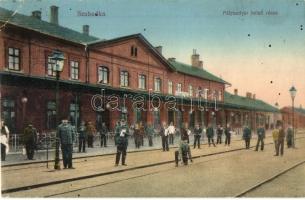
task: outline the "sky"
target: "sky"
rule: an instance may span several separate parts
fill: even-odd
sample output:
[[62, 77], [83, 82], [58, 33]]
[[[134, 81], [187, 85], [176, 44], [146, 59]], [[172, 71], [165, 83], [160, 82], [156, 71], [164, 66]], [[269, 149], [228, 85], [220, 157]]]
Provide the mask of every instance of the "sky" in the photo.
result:
[[[165, 58], [174, 57], [179, 61], [190, 64], [190, 58], [194, 48], [204, 63], [204, 69], [222, 78], [233, 85], [225, 89], [231, 93], [237, 87], [239, 95], [245, 96], [246, 92], [256, 93], [256, 97], [274, 105], [277, 101], [280, 107], [291, 105], [291, 98], [289, 92], [290, 87], [294, 85], [298, 91], [294, 102], [298, 108], [301, 104], [305, 109], [305, 0], [127, 0], [12, 0], [0, 0], [0, 6], [12, 10], [28, 15], [34, 10], [42, 10], [42, 20], [49, 21], [49, 6], [54, 5], [59, 7], [59, 24], [82, 32], [82, 25], [86, 24], [90, 25], [90, 34], [103, 39], [110, 39], [130, 34], [141, 33], [155, 46], [162, 45]], [[104, 12], [106, 16], [78, 16], [78, 11], [85, 12]]]

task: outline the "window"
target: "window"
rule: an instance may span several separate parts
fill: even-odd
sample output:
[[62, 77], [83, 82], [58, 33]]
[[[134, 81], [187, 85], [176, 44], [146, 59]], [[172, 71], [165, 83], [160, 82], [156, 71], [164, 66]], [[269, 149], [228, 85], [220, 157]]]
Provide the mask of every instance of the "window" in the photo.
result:
[[104, 84], [108, 84], [109, 82], [109, 69], [107, 67], [103, 66], [101, 67], [99, 67], [98, 70], [98, 82]]
[[173, 83], [174, 82], [170, 81], [168, 83], [168, 94], [173, 94]]
[[14, 100], [8, 98], [4, 98], [3, 100], [2, 98], [2, 118], [7, 126], [9, 130], [11, 133], [15, 133], [16, 129], [16, 115], [15, 108], [16, 110], [16, 105]]
[[138, 83], [139, 89], [146, 89], [146, 76], [144, 75], [139, 75], [139, 78]]
[[120, 86], [124, 87], [128, 87], [129, 85], [129, 75], [127, 71], [121, 71], [120, 74]]
[[218, 91], [218, 101], [222, 101], [222, 91]]
[[47, 129], [56, 129], [56, 123], [57, 125], [56, 118], [56, 105], [55, 101], [48, 101], [47, 104]]
[[131, 46], [131, 56], [136, 57], [137, 57], [137, 47], [133, 46]]
[[189, 96], [192, 97], [193, 95], [193, 89], [192, 85], [189, 85]]
[[159, 78], [155, 78], [154, 87], [154, 88], [156, 92], [160, 92], [161, 90], [161, 79]]
[[80, 109], [79, 104], [73, 103], [71, 103], [70, 106], [70, 119], [71, 123], [73, 126], [81, 124], [80, 123]]
[[20, 69], [20, 50], [16, 48], [8, 48], [8, 69], [10, 70], [14, 70], [19, 71]]
[[70, 64], [71, 69], [70, 73], [71, 79], [76, 80], [80, 79], [79, 78], [79, 62], [75, 61], [71, 61]]
[[51, 56], [48, 56], [47, 61], [47, 75], [50, 76], [56, 76], [56, 72], [54, 71], [55, 63], [55, 62], [52, 58], [51, 60]]
[[177, 85], [177, 92], [180, 93], [182, 92], [182, 85], [183, 84], [179, 83]]

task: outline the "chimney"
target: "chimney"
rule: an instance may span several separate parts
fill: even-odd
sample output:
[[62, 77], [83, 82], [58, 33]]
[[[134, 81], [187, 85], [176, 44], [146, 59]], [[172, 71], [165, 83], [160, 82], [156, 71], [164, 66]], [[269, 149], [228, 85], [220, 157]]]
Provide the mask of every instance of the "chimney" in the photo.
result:
[[176, 58], [172, 57], [167, 59], [170, 61], [173, 62], [177, 61], [176, 60]]
[[238, 89], [234, 89], [234, 95], [238, 95]]
[[88, 36], [89, 34], [89, 25], [83, 25], [83, 34]]
[[52, 23], [58, 25], [58, 7], [53, 5], [53, 6], [50, 7], [50, 14], [51, 12], [50, 17], [50, 23]]
[[200, 60], [200, 55], [196, 53], [196, 49], [193, 49], [193, 53], [191, 57], [191, 65], [195, 67], [202, 68], [203, 66], [203, 61]]
[[32, 12], [32, 17], [36, 18], [40, 20], [41, 20], [41, 11], [37, 10], [36, 10]]
[[157, 50], [162, 56], [162, 46], [158, 46], [154, 48]]

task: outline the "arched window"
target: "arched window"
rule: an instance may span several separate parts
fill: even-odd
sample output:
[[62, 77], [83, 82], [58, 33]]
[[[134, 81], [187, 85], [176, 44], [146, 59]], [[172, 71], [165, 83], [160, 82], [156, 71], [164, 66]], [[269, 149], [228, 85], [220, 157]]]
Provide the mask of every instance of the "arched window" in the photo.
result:
[[108, 84], [109, 82], [109, 70], [108, 68], [104, 66], [100, 66], [98, 69], [98, 82], [104, 84]]
[[129, 73], [126, 71], [121, 71], [120, 74], [120, 86], [124, 87], [128, 87], [129, 85]]

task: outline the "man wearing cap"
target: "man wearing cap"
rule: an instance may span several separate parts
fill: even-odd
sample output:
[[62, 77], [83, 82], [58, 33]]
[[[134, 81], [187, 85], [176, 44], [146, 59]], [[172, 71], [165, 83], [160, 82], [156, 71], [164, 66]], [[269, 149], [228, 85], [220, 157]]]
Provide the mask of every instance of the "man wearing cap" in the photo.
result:
[[23, 143], [25, 147], [26, 151], [27, 158], [30, 160], [33, 160], [34, 154], [36, 148], [37, 138], [37, 132], [36, 127], [35, 129], [31, 123], [29, 123], [27, 127], [24, 129], [23, 138]]
[[202, 130], [199, 125], [200, 124], [196, 124], [195, 126], [194, 133], [194, 149], [196, 146], [196, 142], [198, 146], [198, 149], [200, 149], [200, 141]]
[[215, 148], [216, 146], [214, 142], [214, 128], [213, 128], [211, 123], [209, 123], [206, 133], [206, 134], [208, 138], [208, 139], [209, 148], [211, 143], [214, 145]]
[[265, 150], [264, 149], [264, 145], [265, 131], [264, 127], [261, 125], [257, 130], [257, 136], [258, 138], [256, 147], [255, 151], [258, 151], [259, 145], [261, 142], [261, 151]]
[[63, 119], [61, 124], [59, 125], [57, 130], [58, 132], [58, 136], [60, 140], [61, 146], [62, 154], [64, 169], [68, 168], [70, 169], [74, 169], [74, 167], [72, 165], [72, 157], [73, 147], [73, 143], [75, 139], [75, 129], [69, 124], [67, 118]]
[[249, 149], [250, 147], [251, 133], [251, 129], [247, 126], [249, 125], [246, 125], [243, 130], [243, 138], [245, 141], [245, 145], [246, 149]]
[[122, 156], [122, 165], [125, 166], [126, 166], [125, 159], [126, 161], [127, 150], [128, 142], [129, 130], [125, 120], [121, 120], [121, 125], [119, 126], [117, 131], [115, 137], [117, 148], [116, 158], [115, 162], [115, 166], [118, 166], [120, 160], [121, 154]]
[[168, 130], [165, 122], [163, 122], [161, 127], [160, 134], [162, 141], [162, 145], [163, 151], [169, 151], [168, 135]]

